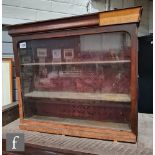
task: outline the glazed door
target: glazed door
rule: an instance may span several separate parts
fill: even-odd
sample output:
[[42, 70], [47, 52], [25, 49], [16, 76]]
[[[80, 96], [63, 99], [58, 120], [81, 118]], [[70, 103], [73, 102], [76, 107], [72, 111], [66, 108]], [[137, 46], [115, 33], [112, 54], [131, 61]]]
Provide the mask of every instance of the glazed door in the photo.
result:
[[130, 55], [131, 51], [131, 42], [129, 34], [125, 32], [115, 32], [111, 33], [105, 33], [86, 35], [58, 38], [32, 40], [19, 42], [19, 48], [20, 64], [24, 110], [24, 115], [25, 119], [31, 119], [49, 121], [59, 121], [63, 123], [79, 123], [85, 125], [90, 124], [88, 125], [106, 126], [123, 130], [130, 130], [130, 123], [131, 95], [130, 91], [131, 67], [131, 59]]

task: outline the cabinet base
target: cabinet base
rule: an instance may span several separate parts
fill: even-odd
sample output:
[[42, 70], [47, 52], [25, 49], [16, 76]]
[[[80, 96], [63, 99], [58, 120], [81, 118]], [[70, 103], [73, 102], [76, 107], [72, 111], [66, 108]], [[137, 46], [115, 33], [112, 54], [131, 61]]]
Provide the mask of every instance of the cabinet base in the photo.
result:
[[25, 130], [35, 131], [39, 132], [43, 132], [47, 133], [56, 134], [62, 135], [79, 137], [88, 138], [98, 139], [105, 140], [109, 140], [123, 142], [127, 142], [136, 143], [136, 135], [130, 131], [121, 130], [117, 130], [108, 128], [96, 127], [71, 124], [67, 123], [63, 124], [59, 122], [54, 122], [52, 121], [48, 122], [40, 121], [36, 121], [28, 119], [24, 119], [26, 120], [21, 120], [20, 127], [20, 129]]

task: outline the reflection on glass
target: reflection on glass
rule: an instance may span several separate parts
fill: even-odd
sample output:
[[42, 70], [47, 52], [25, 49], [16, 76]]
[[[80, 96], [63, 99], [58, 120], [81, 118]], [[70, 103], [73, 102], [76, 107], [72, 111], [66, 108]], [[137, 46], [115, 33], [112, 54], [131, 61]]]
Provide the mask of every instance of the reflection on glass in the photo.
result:
[[20, 50], [23, 77], [27, 77], [28, 82], [32, 77], [33, 85], [33, 89], [41, 91], [55, 91], [84, 92], [117, 93], [129, 93], [130, 79], [130, 39], [127, 33], [107, 33], [104, 34], [87, 35], [57, 39], [41, 40], [34, 40], [27, 42], [29, 48], [27, 50]]

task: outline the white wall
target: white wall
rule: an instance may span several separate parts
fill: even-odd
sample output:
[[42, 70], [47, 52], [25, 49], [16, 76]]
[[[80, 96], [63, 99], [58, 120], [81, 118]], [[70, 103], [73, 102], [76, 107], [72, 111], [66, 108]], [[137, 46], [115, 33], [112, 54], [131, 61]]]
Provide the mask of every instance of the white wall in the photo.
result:
[[88, 0], [3, 0], [2, 3], [3, 6], [2, 7], [3, 23], [6, 24], [10, 24], [27, 22], [32, 21], [45, 20], [50, 19], [63, 17], [76, 15], [83, 14], [87, 13], [86, 8], [86, 7]]
[[8, 35], [8, 31], [4, 30], [2, 32], [2, 42], [3, 40], [2, 45], [2, 50], [4, 54], [9, 54], [13, 53], [12, 44], [12, 38]]
[[[36, 21], [52, 19], [56, 18], [60, 18], [69, 16], [73, 16], [81, 14], [85, 14], [87, 13], [87, 9], [86, 8], [88, 0], [2, 0], [2, 24], [7, 25], [11, 25], [15, 24], [31, 22]], [[3, 45], [2, 43], [3, 50], [3, 54], [12, 53], [12, 46], [11, 41], [12, 41], [8, 36], [7, 31], [2, 32], [2, 37]]]

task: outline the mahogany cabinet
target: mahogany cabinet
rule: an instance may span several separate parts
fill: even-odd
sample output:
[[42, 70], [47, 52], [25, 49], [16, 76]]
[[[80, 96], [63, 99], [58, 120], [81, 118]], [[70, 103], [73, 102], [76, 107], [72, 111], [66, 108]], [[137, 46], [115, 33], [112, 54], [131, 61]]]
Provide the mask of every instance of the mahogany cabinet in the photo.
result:
[[20, 120], [20, 128], [27, 130], [82, 137], [119, 141], [136, 142], [137, 134], [137, 31], [142, 9], [141, 7], [135, 7], [124, 9], [97, 13], [73, 17], [24, 24], [9, 26], [9, 33], [13, 39], [13, 43], [16, 66], [16, 74], [18, 89]]

